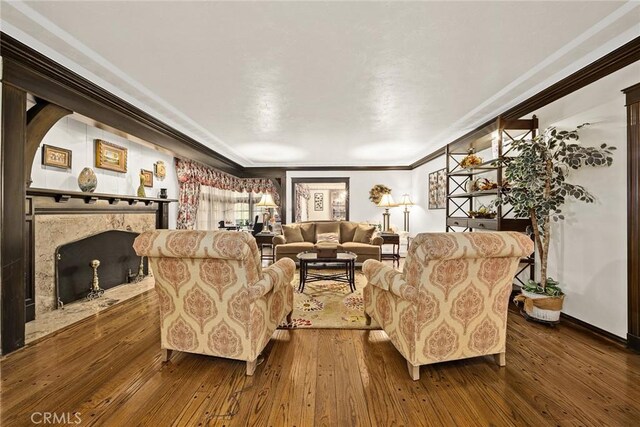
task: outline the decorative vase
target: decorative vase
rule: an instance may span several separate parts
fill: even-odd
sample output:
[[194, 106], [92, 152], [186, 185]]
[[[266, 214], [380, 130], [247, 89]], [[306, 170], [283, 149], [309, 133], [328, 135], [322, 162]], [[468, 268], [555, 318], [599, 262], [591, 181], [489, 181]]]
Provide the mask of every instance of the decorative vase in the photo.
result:
[[471, 193], [477, 190], [477, 180], [474, 179], [470, 177], [466, 184], [466, 192]]
[[161, 188], [160, 191], [159, 198], [163, 199], [167, 199], [168, 198], [167, 189], [165, 188]]
[[85, 167], [80, 173], [78, 177], [78, 185], [82, 192], [94, 192], [97, 186], [97, 177], [94, 171], [90, 167]]

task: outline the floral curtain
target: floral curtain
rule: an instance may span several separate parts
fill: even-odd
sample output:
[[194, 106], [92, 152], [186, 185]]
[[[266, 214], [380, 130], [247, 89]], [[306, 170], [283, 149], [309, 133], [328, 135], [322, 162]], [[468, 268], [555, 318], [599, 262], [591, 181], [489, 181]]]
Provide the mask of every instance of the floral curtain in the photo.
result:
[[177, 176], [179, 183], [179, 202], [177, 224], [177, 229], [194, 229], [196, 225], [201, 186], [206, 186], [224, 190], [230, 190], [240, 192], [271, 193], [276, 204], [280, 204], [280, 197], [272, 180], [257, 178], [239, 178], [194, 161], [175, 158]]
[[[296, 216], [293, 222], [301, 222], [303, 215], [307, 219], [307, 203], [302, 203], [303, 199], [307, 201], [310, 199], [310, 191], [309, 187], [304, 184], [296, 184], [295, 192], [296, 196]], [[302, 214], [304, 210], [304, 215]]]

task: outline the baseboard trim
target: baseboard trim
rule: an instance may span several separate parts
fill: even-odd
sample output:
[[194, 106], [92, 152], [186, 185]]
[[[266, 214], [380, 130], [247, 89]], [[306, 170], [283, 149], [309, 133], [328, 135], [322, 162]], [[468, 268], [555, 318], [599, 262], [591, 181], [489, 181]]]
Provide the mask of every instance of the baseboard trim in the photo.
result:
[[583, 328], [616, 342], [625, 345], [627, 344], [627, 340], [622, 337], [620, 337], [605, 330], [597, 327], [591, 324], [561, 312], [561, 319], [567, 322]]
[[640, 352], [640, 336], [636, 336], [628, 333], [627, 336], [627, 347], [637, 352]]

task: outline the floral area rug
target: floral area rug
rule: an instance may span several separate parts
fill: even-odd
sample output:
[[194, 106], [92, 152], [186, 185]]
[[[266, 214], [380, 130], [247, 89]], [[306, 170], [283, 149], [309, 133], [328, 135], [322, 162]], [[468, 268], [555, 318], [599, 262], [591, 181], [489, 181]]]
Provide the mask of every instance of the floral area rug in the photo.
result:
[[[294, 288], [294, 306], [291, 324], [284, 322], [279, 328], [310, 328], [333, 329], [381, 329], [373, 318], [370, 326], [366, 324], [364, 313], [364, 304], [362, 290], [366, 284], [366, 279], [360, 271], [356, 271], [355, 281], [356, 285], [356, 291], [350, 292], [348, 284], [329, 280], [314, 282], [306, 284], [302, 294], [297, 291], [299, 280], [299, 270], [291, 283]], [[315, 272], [323, 274], [331, 274], [338, 270], [324, 269]]]

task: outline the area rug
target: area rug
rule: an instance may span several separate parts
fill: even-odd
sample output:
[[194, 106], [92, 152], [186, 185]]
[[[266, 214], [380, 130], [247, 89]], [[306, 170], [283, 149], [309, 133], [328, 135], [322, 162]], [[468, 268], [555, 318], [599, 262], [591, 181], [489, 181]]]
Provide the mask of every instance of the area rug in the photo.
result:
[[[301, 328], [340, 329], [380, 329], [379, 325], [372, 319], [371, 325], [366, 325], [364, 313], [364, 304], [362, 290], [366, 284], [366, 279], [360, 271], [356, 271], [355, 281], [356, 291], [350, 292], [348, 284], [329, 280], [314, 282], [306, 284], [303, 294], [297, 291], [299, 280], [299, 270], [291, 283], [294, 288], [294, 307], [291, 323], [282, 323], [279, 327], [288, 329]], [[330, 274], [337, 270], [323, 269], [321, 274]]]

